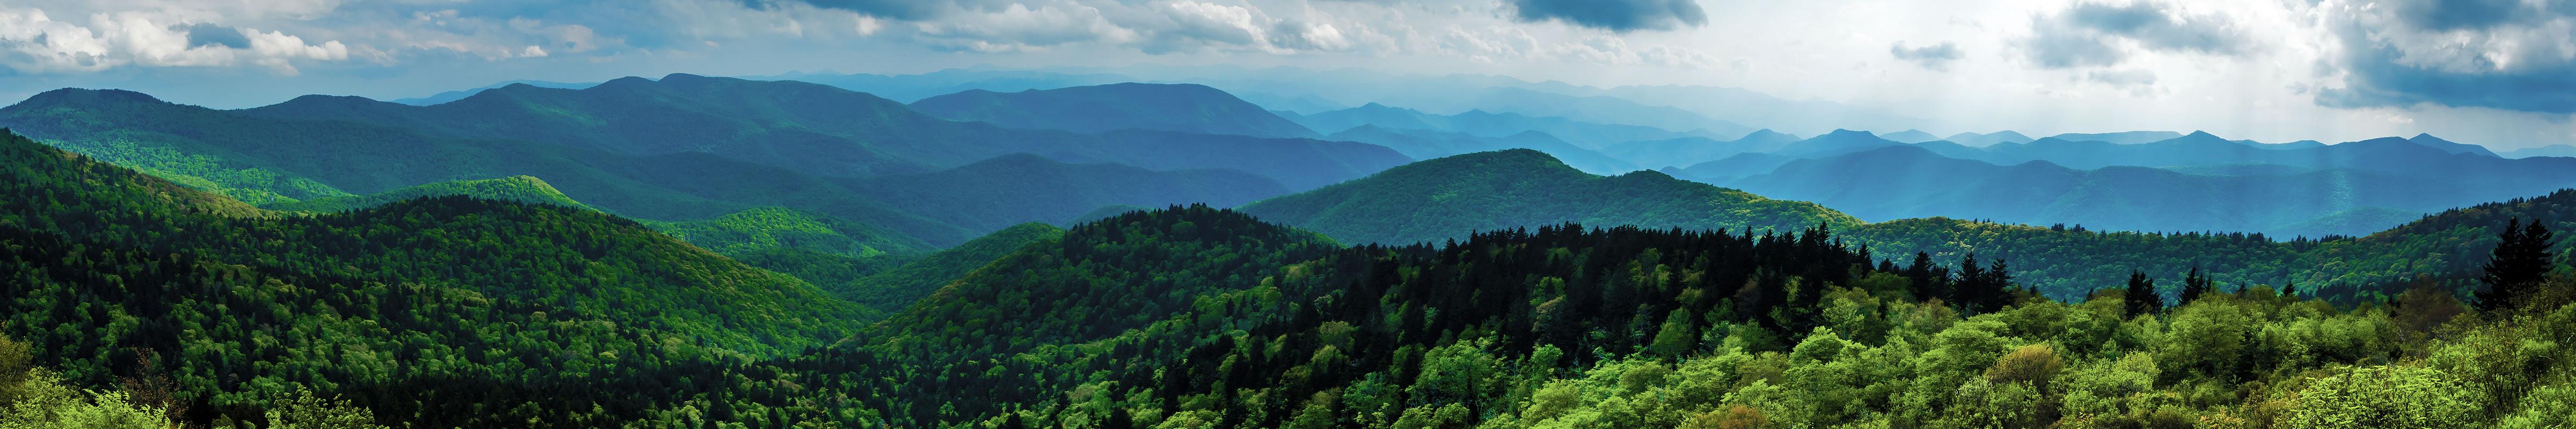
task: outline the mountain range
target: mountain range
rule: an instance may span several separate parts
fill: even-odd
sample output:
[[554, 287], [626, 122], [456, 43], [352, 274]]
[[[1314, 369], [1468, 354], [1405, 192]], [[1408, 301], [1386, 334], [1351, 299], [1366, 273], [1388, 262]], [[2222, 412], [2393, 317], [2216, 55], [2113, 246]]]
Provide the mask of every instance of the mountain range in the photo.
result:
[[[1679, 132], [1655, 127], [1584, 122], [1562, 117], [1536, 117], [1515, 113], [1493, 113], [1480, 110], [1472, 110], [1452, 115], [1435, 115], [1416, 110], [1372, 103], [1359, 107], [1289, 117], [1316, 131], [1335, 133], [1364, 126], [1398, 130], [1426, 130], [1458, 133], [1482, 137], [1505, 137], [1534, 131], [1558, 136], [1587, 149], [1598, 149], [1618, 143], [1700, 136], [1711, 131]], [[1741, 136], [1737, 133], [1725, 136]]]
[[[1117, 162], [1158, 173], [1171, 170], [1240, 170], [1265, 179], [1235, 192], [1271, 193], [1322, 186], [1406, 162], [1407, 158], [1383, 147], [1356, 143], [1143, 131], [1086, 134], [1045, 130], [1017, 130], [934, 118], [892, 101], [820, 85], [675, 75], [656, 80], [626, 77], [577, 91], [514, 84], [435, 106], [409, 106], [350, 97], [309, 96], [276, 105], [232, 112], [175, 105], [132, 92], [73, 90], [53, 91], [0, 110], [0, 125], [80, 151], [133, 158], [194, 160], [162, 163], [204, 169], [208, 177], [238, 178], [222, 186], [275, 194], [292, 199], [375, 193], [428, 183], [524, 175], [542, 179], [572, 199], [613, 213], [658, 220], [704, 219], [755, 207], [782, 206], [849, 219], [915, 243], [951, 245], [1004, 226], [1029, 220], [1058, 221], [1105, 204], [1162, 205], [1202, 200], [1128, 200], [1068, 201], [1074, 210], [996, 213], [1006, 219], [969, 227], [924, 217], [884, 201], [901, 195], [868, 195], [848, 185], [858, 178], [928, 174], [1014, 153], [1031, 153], [1069, 163]], [[945, 186], [969, 195], [1000, 196], [1022, 187], [1017, 183], [969, 180], [998, 187], [979, 191]], [[1089, 168], [1072, 174], [1141, 174]]]
[[927, 98], [910, 103], [910, 107], [925, 114], [958, 121], [978, 121], [1011, 128], [1052, 129], [1089, 133], [1134, 129], [1281, 138], [1314, 138], [1320, 134], [1215, 88], [1191, 84], [1161, 84], [1121, 83], [1004, 93], [980, 90], [971, 90]]

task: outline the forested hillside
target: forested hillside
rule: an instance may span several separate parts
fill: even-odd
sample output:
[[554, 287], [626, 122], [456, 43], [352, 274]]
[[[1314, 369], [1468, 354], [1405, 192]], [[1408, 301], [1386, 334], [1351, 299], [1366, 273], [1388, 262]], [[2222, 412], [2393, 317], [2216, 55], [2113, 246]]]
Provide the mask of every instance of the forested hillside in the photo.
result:
[[[2237, 232], [2141, 232], [2089, 229], [2080, 225], [2037, 226], [1946, 218], [1901, 219], [1869, 224], [1818, 204], [1768, 199], [1741, 191], [1676, 180], [1649, 171], [1607, 178], [1581, 173], [1534, 151], [1515, 150], [1464, 155], [1417, 163], [1344, 184], [1249, 204], [1243, 210], [1269, 221], [1298, 226], [1352, 242], [1394, 244], [1444, 241], [1475, 231], [1541, 226], [1564, 222], [1701, 230], [1722, 228], [1787, 231], [1823, 224], [1838, 230], [1854, 245], [1896, 257], [1922, 252], [1945, 262], [1973, 254], [2007, 261], [2022, 272], [2020, 281], [2057, 300], [2079, 300], [2096, 290], [2121, 282], [2135, 269], [2159, 281], [2161, 294], [2178, 297], [2181, 281], [2195, 269], [2229, 288], [2298, 286], [2302, 294], [2347, 303], [2395, 299], [2419, 274], [2463, 291], [2466, 273], [2485, 261], [2481, 253], [2506, 218], [2543, 219], [2559, 228], [2576, 228], [2576, 219], [2564, 212], [2576, 206], [2576, 191], [2442, 212], [2367, 238], [2290, 239]], [[1981, 198], [2013, 198], [2017, 195], [1980, 193], [1981, 189], [2030, 181], [1997, 179], [1995, 183], [1962, 188], [1965, 195]], [[1857, 172], [1858, 177], [1894, 176], [1889, 180], [1930, 180], [1899, 168]], [[1842, 185], [1867, 193], [1868, 180]]]
[[[790, 277], [751, 268], [654, 232], [634, 222], [575, 208], [452, 197], [412, 199], [368, 209], [319, 215], [280, 215], [46, 147], [13, 134], [0, 136], [0, 255], [7, 335], [27, 344], [35, 361], [75, 386], [108, 387], [122, 379], [160, 379], [159, 406], [186, 407], [185, 421], [261, 421], [266, 406], [304, 391], [337, 395], [369, 409], [378, 420], [409, 427], [587, 426], [666, 417], [706, 404], [704, 382], [678, 374], [717, 374], [730, 366], [818, 346], [854, 331], [861, 309]], [[626, 391], [629, 397], [565, 397], [566, 392]]]
[[593, 209], [572, 199], [541, 179], [528, 176], [514, 176], [505, 178], [443, 182], [405, 188], [372, 195], [333, 197], [294, 202], [271, 204], [264, 207], [277, 210], [315, 212], [331, 212], [356, 210], [414, 198], [437, 196], [467, 196], [491, 200], [511, 201], [535, 204], [545, 204], [584, 209]]
[[[1186, 310], [1114, 336], [1076, 335], [1097, 317], [992, 318], [992, 314], [1055, 314], [1100, 305], [1050, 300], [1056, 285], [969, 301], [911, 316], [968, 325], [927, 344], [910, 335], [880, 337], [869, 349], [910, 361], [901, 396], [941, 398], [892, 415], [923, 426], [1124, 428], [1521, 427], [2193, 427], [2217, 422], [2234, 427], [2549, 427], [2564, 423], [2571, 368], [2542, 364], [2571, 356], [2563, 349], [2494, 346], [2576, 333], [2576, 309], [2563, 279], [2521, 306], [2470, 314], [2446, 293], [2424, 289], [2393, 305], [2341, 307], [2286, 296], [2266, 287], [2212, 290], [2187, 301], [2137, 301], [2115, 290], [2075, 305], [2027, 294], [2004, 263], [1976, 259], [1878, 263], [1821, 229], [1759, 235], [1558, 226], [1472, 235], [1452, 246], [1356, 247], [1277, 270], [1213, 283]], [[1123, 236], [1180, 238], [1223, 213], [1192, 209], [1203, 214], [1134, 215], [1077, 228], [1072, 235], [1150, 228]], [[1151, 265], [1128, 252], [1085, 254], [1033, 248], [1016, 257], [1071, 267]], [[994, 277], [990, 268], [950, 289], [1012, 290], [1007, 285], [1054, 285], [1084, 274]], [[1223, 253], [1172, 251], [1173, 260], [1256, 261], [1270, 254], [1238, 245]]]
[[[75, 409], [147, 428], [164, 419], [226, 428], [318, 423], [332, 427], [782, 427], [1128, 428], [1521, 427], [2558, 427], [2576, 399], [2576, 355], [2554, 343], [2576, 332], [2576, 284], [2537, 270], [2564, 269], [2564, 257], [2507, 265], [2513, 300], [2461, 302], [2445, 289], [2416, 288], [2393, 300], [2342, 305], [2190, 279], [2182, 299], [2160, 296], [2143, 276], [2071, 305], [2031, 291], [2009, 241], [1974, 249], [1988, 256], [1926, 258], [1860, 249], [1839, 223], [1776, 229], [1658, 230], [1554, 223], [1461, 235], [1455, 243], [1344, 247], [1320, 235], [1205, 206], [1129, 212], [1062, 231], [1036, 225], [887, 273], [933, 279], [978, 264], [919, 303], [863, 330], [860, 309], [793, 278], [750, 268], [607, 214], [556, 206], [439, 196], [325, 215], [282, 215], [13, 138], [0, 143], [0, 263], [11, 267], [9, 322], [0, 324], [0, 423], [61, 426]], [[2570, 193], [2437, 215], [2461, 223], [2357, 239], [2479, 248], [2488, 218], [2549, 214]]]

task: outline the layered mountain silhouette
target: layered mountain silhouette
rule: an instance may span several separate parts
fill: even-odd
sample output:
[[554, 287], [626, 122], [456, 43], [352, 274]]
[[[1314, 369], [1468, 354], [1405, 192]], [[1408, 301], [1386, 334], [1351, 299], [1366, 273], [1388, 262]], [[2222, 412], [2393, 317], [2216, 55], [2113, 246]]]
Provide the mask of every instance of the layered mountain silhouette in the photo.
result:
[[927, 98], [908, 104], [913, 108], [930, 115], [953, 120], [986, 122], [1009, 128], [1050, 129], [1089, 133], [1123, 130], [1151, 130], [1283, 138], [1313, 138], [1320, 134], [1216, 88], [1192, 84], [1121, 83], [1115, 84], [1013, 92], [973, 90]]
[[1495, 113], [1482, 110], [1472, 110], [1452, 115], [1430, 114], [1416, 110], [1371, 103], [1360, 107], [1296, 116], [1290, 118], [1321, 132], [1334, 133], [1364, 126], [1398, 130], [1429, 130], [1458, 133], [1484, 137], [1504, 137], [1535, 131], [1549, 134], [1586, 148], [1597, 149], [1624, 142], [1692, 137], [1715, 137], [1706, 133], [1681, 132], [1646, 126], [1584, 122], [1562, 117], [1536, 117], [1515, 113]]
[[1244, 206], [1242, 210], [1266, 220], [1313, 230], [1340, 240], [1363, 243], [1407, 244], [1457, 238], [1478, 231], [1570, 222], [1605, 225], [1636, 225], [1650, 228], [1791, 230], [1819, 225], [1856, 225], [1857, 219], [1811, 203], [1771, 199], [1749, 193], [1680, 180], [1658, 172], [1640, 171], [1610, 177], [1585, 173], [1537, 150], [1514, 149], [1461, 155], [1413, 163], [1353, 181], [1301, 193], [1269, 199]]

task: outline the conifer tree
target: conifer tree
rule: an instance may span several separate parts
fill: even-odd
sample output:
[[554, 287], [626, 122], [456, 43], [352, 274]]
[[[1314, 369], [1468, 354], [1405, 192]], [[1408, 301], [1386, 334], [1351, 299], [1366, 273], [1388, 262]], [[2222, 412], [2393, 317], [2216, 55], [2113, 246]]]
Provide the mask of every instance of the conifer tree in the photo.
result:
[[1951, 291], [1950, 302], [1964, 312], [1976, 312], [1982, 299], [1981, 294], [1986, 291], [1985, 283], [1989, 275], [1981, 266], [1974, 253], [1970, 253], [1963, 258], [1957, 280]]
[[2515, 297], [2527, 293], [2526, 289], [2540, 283], [2551, 269], [2549, 260], [2553, 255], [2549, 250], [2554, 234], [2536, 218], [2526, 226], [2517, 218], [2508, 221], [2506, 229], [2499, 235], [2500, 241], [2492, 251], [2491, 259], [2483, 266], [2484, 274], [2478, 279], [2489, 288], [2477, 294], [2479, 308], [2490, 310], [2507, 307]]
[[2129, 317], [2160, 312], [2163, 306], [2162, 298], [2155, 289], [2153, 280], [2147, 277], [2143, 272], [2134, 271], [2129, 279], [2124, 295], [2126, 314]]
[[2186, 305], [2195, 301], [2209, 292], [2210, 288], [2209, 280], [2201, 275], [2199, 268], [2195, 267], [2187, 274], [2178, 305]]

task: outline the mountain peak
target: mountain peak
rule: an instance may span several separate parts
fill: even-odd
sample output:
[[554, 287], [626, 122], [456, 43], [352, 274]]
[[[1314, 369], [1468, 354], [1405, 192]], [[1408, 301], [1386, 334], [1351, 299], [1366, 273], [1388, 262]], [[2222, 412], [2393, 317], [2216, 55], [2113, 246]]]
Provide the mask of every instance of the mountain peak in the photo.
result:
[[97, 89], [63, 88], [42, 92], [23, 101], [18, 105], [36, 106], [66, 104], [75, 105], [110, 104], [148, 104], [163, 105], [172, 104], [143, 93], [117, 89]]
[[1877, 135], [1871, 132], [1845, 129], [1838, 128], [1822, 136], [1818, 136], [1819, 139], [1829, 137], [1841, 138], [1866, 137], [1877, 138]]
[[2426, 133], [2421, 133], [2405, 141], [2423, 146], [2437, 149], [2454, 154], [2467, 154], [2494, 157], [2501, 157], [2488, 149], [2479, 145], [2458, 143], [2442, 139]]

